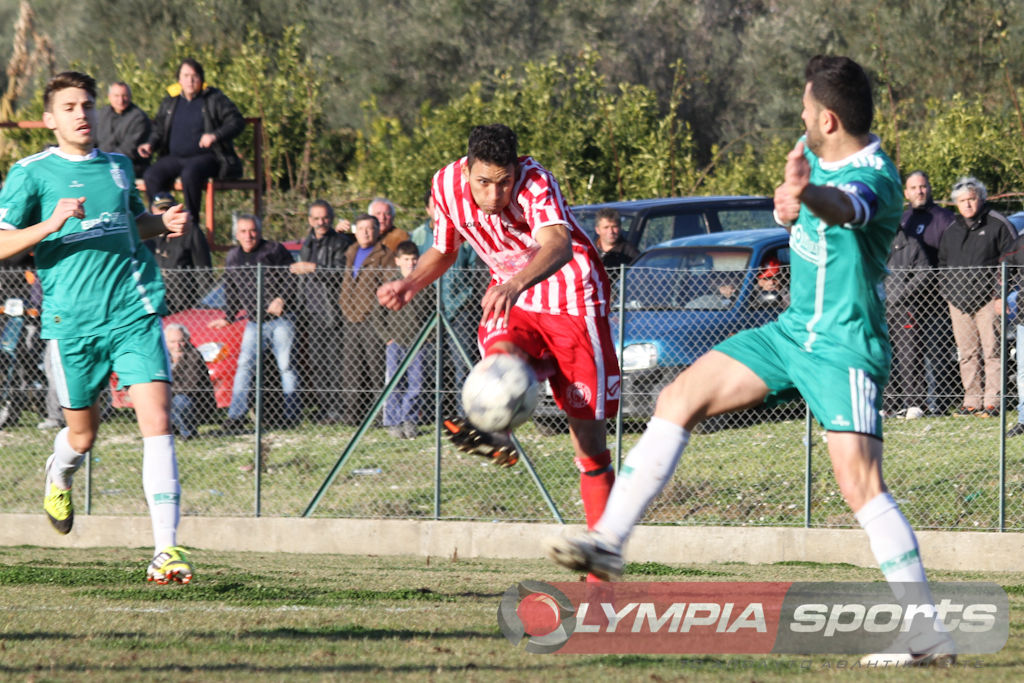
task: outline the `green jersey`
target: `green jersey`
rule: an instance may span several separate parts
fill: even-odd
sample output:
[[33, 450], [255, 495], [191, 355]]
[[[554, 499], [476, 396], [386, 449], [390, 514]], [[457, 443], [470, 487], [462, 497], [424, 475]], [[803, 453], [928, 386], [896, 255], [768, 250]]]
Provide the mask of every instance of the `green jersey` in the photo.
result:
[[810, 182], [815, 185], [835, 187], [844, 192], [854, 204], [857, 214], [856, 222], [845, 225], [828, 225], [803, 206], [791, 232], [791, 304], [778, 321], [786, 333], [806, 351], [832, 361], [846, 362], [871, 371], [884, 380], [888, 376], [891, 354], [885, 317], [883, 280], [886, 274], [886, 262], [903, 210], [901, 183], [895, 166], [881, 149], [879, 138], [872, 136], [870, 144], [855, 154], [838, 162], [823, 162], [805, 146], [805, 155], [810, 165]]
[[135, 188], [131, 160], [121, 155], [95, 151], [82, 157], [65, 154], [54, 147], [21, 160], [10, 169], [0, 195], [0, 229], [22, 229], [39, 223], [51, 216], [60, 199], [85, 197], [83, 219], [69, 218], [60, 230], [48, 236], [34, 248], [36, 268], [43, 288], [42, 338], [57, 339], [90, 336], [107, 329], [121, 327], [147, 315], [166, 314], [164, 303], [164, 285], [152, 254], [141, 242], [135, 220], [147, 210]]

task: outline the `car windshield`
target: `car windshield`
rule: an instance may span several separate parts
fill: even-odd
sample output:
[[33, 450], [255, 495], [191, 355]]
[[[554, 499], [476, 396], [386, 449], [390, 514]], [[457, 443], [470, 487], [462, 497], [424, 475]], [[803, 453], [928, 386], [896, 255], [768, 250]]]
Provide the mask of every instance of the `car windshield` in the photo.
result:
[[627, 271], [625, 287], [625, 307], [629, 309], [654, 310], [687, 309], [692, 310], [724, 310], [733, 307], [750, 264], [752, 250], [745, 248], [678, 248], [674, 249], [657, 249], [646, 253]]
[[[592, 242], [596, 242], [596, 235], [595, 228], [598, 209], [594, 208], [582, 208], [577, 207], [572, 209], [572, 211], [582, 229], [586, 232]], [[632, 213], [620, 211], [620, 222], [622, 238], [626, 239], [628, 234], [636, 219], [636, 213]]]

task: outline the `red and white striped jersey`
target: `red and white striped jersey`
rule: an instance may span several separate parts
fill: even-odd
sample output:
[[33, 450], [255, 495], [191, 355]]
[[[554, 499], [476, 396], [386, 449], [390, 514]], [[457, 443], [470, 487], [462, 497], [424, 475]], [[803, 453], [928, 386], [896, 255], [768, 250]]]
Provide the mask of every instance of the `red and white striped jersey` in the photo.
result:
[[435, 205], [434, 224], [434, 247], [443, 253], [453, 253], [463, 241], [468, 241], [493, 274], [491, 285], [504, 283], [524, 268], [541, 247], [534, 236], [544, 226], [561, 224], [569, 227], [572, 244], [572, 259], [557, 272], [523, 292], [515, 305], [525, 310], [542, 313], [584, 316], [605, 316], [607, 312], [610, 290], [610, 282], [595, 247], [572, 214], [554, 177], [531, 157], [519, 157], [512, 200], [502, 212], [492, 215], [484, 213], [474, 201], [468, 181], [463, 173], [466, 156], [448, 165], [435, 174], [431, 185]]

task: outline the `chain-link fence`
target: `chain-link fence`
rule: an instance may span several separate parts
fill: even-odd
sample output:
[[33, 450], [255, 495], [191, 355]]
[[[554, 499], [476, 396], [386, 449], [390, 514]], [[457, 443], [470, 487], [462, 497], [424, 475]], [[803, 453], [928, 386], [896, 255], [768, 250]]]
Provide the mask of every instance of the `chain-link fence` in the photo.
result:
[[[286, 269], [258, 268], [228, 287], [222, 270], [165, 272], [172, 322], [189, 333], [186, 347], [201, 355], [213, 387], [193, 386], [185, 370], [176, 370], [175, 411], [184, 514], [213, 516], [248, 515], [582, 521], [578, 475], [565, 422], [549, 396], [543, 399], [533, 421], [516, 431], [525, 459], [506, 471], [454, 450], [442, 435], [441, 418], [458, 413], [462, 379], [477, 356], [476, 327], [480, 296], [489, 279], [485, 272], [455, 270], [398, 314], [382, 310], [372, 298], [378, 284], [399, 276], [398, 270], [364, 269], [352, 283], [341, 270], [296, 274]], [[996, 306], [1002, 281], [1012, 293], [1016, 274], [989, 270], [897, 271], [890, 279], [889, 321], [894, 350], [894, 374], [884, 397], [887, 484], [916, 528], [971, 529], [1023, 529], [1024, 438], [1014, 438], [1018, 422], [1015, 347], [1017, 336], [1015, 295], [1005, 311]], [[721, 416], [704, 423], [690, 443], [673, 480], [648, 513], [648, 523], [855, 526], [833, 480], [821, 426], [809, 421], [802, 402]], [[624, 455], [641, 433], [660, 388], [696, 357], [732, 333], [776, 318], [787, 303], [784, 277], [758, 278], [762, 271], [703, 273], [634, 268], [614, 282], [613, 335], [624, 340], [621, 414], [608, 422], [611, 451]], [[0, 484], [0, 512], [38, 511], [44, 466], [60, 415], [47, 408], [47, 384], [36, 319], [14, 304], [0, 317], [1, 443], [5, 468]], [[75, 479], [80, 514], [146, 514], [141, 485], [141, 441], [126, 392], [115, 390], [104, 398], [103, 423], [88, 465]], [[947, 294], [977, 289], [982, 305], [960, 301], [968, 310], [952, 323]], [[283, 315], [266, 314], [279, 296], [284, 301]], [[28, 297], [11, 284], [1, 299]], [[215, 322], [226, 315], [234, 322], [222, 327]]]

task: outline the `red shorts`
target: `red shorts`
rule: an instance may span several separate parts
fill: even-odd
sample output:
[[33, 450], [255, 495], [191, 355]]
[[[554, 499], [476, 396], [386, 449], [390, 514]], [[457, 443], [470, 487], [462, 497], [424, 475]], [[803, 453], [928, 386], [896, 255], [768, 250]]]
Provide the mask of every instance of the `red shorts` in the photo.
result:
[[508, 326], [491, 330], [481, 324], [478, 333], [484, 357], [497, 342], [511, 342], [534, 360], [554, 359], [555, 371], [549, 380], [556, 404], [570, 416], [579, 419], [607, 419], [617, 412], [621, 381], [617, 358], [607, 318], [535, 313], [513, 306]]

